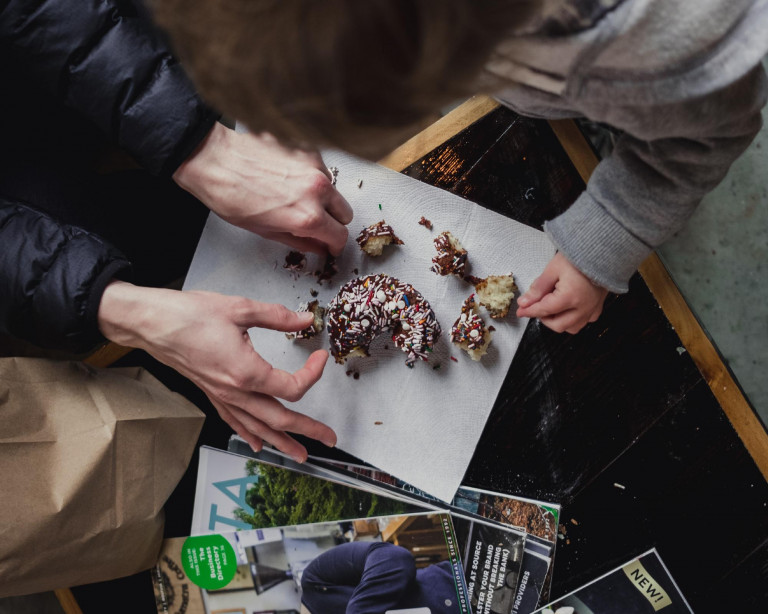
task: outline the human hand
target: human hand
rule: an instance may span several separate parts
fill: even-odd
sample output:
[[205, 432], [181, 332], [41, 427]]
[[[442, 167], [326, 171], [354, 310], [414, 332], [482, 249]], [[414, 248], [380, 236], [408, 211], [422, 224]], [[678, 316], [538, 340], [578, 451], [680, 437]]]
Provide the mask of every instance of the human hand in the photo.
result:
[[331, 175], [318, 153], [285, 148], [270, 134], [239, 134], [217, 122], [202, 144], [174, 173], [173, 178], [183, 188], [191, 193], [226, 221], [267, 238], [281, 242], [295, 249], [321, 254], [328, 252], [336, 256], [342, 251], [348, 236], [346, 225], [353, 220], [352, 208], [331, 183]]
[[307, 450], [286, 432], [300, 433], [332, 447], [336, 442], [336, 435], [329, 427], [305, 415], [285, 408], [276, 398], [297, 402], [321, 376], [328, 357], [327, 351], [319, 350], [311, 354], [302, 368], [293, 373], [274, 368], [256, 352], [247, 333], [247, 329], [255, 326], [289, 332], [301, 330], [312, 323], [313, 314], [292, 312], [284, 306], [206, 292], [183, 292], [172, 290], [140, 287], [121, 281], [113, 281], [105, 289], [98, 312], [99, 327], [105, 337], [119, 344], [143, 349], [193, 382], [204, 391], [224, 421], [257, 451], [266, 440], [299, 462], [306, 460]]
[[566, 332], [574, 334], [580, 331], [587, 323], [596, 321], [601, 314], [604, 301], [608, 293], [607, 290], [595, 284], [566, 259], [562, 253], [558, 252], [549, 263], [543, 272], [531, 285], [527, 292], [518, 299], [517, 317], [537, 318], [546, 326], [556, 332]]

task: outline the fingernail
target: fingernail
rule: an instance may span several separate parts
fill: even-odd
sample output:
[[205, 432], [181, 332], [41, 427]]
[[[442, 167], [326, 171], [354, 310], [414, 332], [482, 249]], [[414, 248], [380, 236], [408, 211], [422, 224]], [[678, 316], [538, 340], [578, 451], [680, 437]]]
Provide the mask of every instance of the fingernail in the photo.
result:
[[302, 464], [304, 463], [306, 459], [302, 456], [296, 455], [297, 456], [292, 456], [292, 459], [296, 462], [300, 464]]

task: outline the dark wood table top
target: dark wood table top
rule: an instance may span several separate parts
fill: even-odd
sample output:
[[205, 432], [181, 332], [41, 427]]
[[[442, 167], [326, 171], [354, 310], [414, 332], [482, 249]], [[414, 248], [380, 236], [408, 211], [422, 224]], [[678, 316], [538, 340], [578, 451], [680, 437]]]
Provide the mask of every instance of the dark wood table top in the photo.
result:
[[[566, 538], [558, 541], [551, 595], [561, 595], [655, 546], [696, 612], [768, 611], [768, 434], [654, 255], [631, 281], [629, 294], [609, 297], [602, 317], [577, 335], [556, 334], [534, 321], [528, 327], [465, 478], [468, 485], [560, 502]], [[571, 123], [525, 119], [506, 109], [490, 107], [468, 128], [448, 138], [416, 160], [389, 160], [406, 174], [448, 190], [536, 228], [568, 207], [582, 190], [597, 160]]]
[[[564, 594], [655, 546], [695, 612], [765, 612], [768, 604], [768, 434], [655, 255], [631, 281], [629, 294], [609, 297], [602, 317], [577, 335], [557, 334], [531, 320], [464, 480], [468, 485], [562, 503], [563, 538], [558, 541], [551, 596]], [[383, 164], [537, 228], [574, 202], [597, 160], [572, 123], [525, 119], [484, 99], [473, 99], [383, 160]], [[117, 593], [144, 591], [136, 603], [150, 604], [152, 593], [147, 574], [145, 589], [140, 589], [141, 575], [125, 580], [73, 589], [83, 613], [101, 611]], [[168, 507], [168, 535], [183, 535], [189, 524], [195, 477], [184, 478]], [[123, 360], [142, 362], [163, 381], [205, 409], [208, 400], [180, 377], [136, 352]], [[212, 420], [208, 420], [200, 442], [225, 447], [227, 432]], [[93, 359], [98, 365], [110, 360], [103, 356]]]

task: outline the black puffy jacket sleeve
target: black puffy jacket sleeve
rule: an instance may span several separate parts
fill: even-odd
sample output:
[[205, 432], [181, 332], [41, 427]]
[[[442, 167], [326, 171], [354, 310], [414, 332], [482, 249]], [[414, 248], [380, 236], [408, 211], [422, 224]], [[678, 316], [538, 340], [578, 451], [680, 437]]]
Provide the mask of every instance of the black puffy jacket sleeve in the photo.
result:
[[130, 264], [120, 252], [97, 236], [76, 227], [63, 224], [29, 206], [0, 197], [0, 324], [0, 330], [40, 346], [80, 353], [88, 351], [103, 341], [97, 325], [98, 307], [104, 288], [112, 278], [128, 276]]
[[[169, 175], [196, 148], [218, 117], [201, 101], [183, 70], [147, 18], [144, 9], [124, 0], [0, 0], [0, 52], [41, 96], [48, 96], [97, 125], [111, 141], [132, 155], [145, 168], [155, 175]], [[104, 341], [97, 327], [97, 311], [105, 285], [114, 277], [130, 279], [130, 264], [119, 250], [88, 230], [69, 225], [38, 210], [34, 204], [15, 201], [0, 195], [0, 330], [43, 347], [78, 353], [88, 351]], [[14, 83], [2, 83], [0, 87], [15, 87]]]
[[0, 52], [12, 59], [36, 85], [93, 122], [117, 145], [131, 154], [139, 164], [154, 174], [171, 174], [202, 140], [218, 117], [202, 102], [182, 68], [149, 20], [145, 9], [128, 0], [0, 0]]

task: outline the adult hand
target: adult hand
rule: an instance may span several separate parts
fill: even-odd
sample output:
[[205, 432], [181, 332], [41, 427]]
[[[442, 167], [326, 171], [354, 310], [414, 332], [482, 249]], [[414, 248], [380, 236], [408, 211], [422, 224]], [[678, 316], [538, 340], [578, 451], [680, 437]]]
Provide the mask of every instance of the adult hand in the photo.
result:
[[312, 314], [293, 312], [283, 306], [206, 292], [183, 292], [172, 290], [140, 287], [121, 281], [111, 281], [103, 294], [98, 313], [99, 327], [105, 337], [121, 345], [140, 348], [188, 378], [204, 391], [223, 419], [257, 451], [266, 440], [299, 462], [306, 460], [307, 450], [286, 432], [300, 433], [333, 447], [337, 437], [329, 427], [305, 415], [285, 408], [277, 399], [297, 402], [320, 377], [328, 357], [327, 351], [319, 350], [310, 355], [303, 367], [293, 374], [273, 367], [256, 352], [247, 333], [247, 329], [256, 326], [287, 332], [300, 330], [312, 324]]
[[191, 193], [226, 221], [267, 238], [279, 241], [295, 249], [322, 254], [329, 252], [336, 256], [342, 251], [348, 236], [346, 225], [353, 220], [352, 208], [331, 183], [331, 175], [318, 153], [285, 148], [269, 134], [240, 134], [217, 123], [195, 152], [178, 168], [172, 177], [180, 186]]
[[531, 285], [528, 291], [518, 299], [517, 316], [537, 318], [545, 325], [556, 332], [566, 332], [574, 334], [580, 331], [587, 323], [596, 321], [601, 314], [604, 301], [608, 293], [607, 290], [595, 284], [566, 259], [562, 253], [558, 252], [549, 263], [543, 272]]

